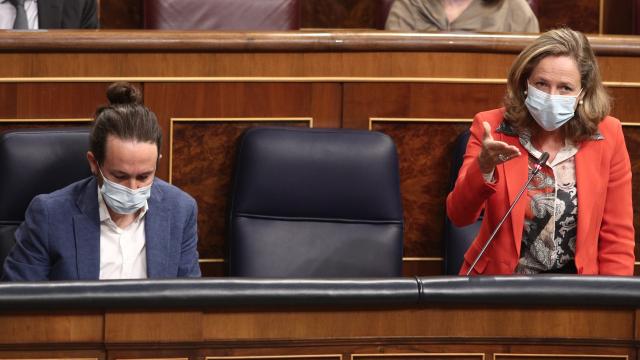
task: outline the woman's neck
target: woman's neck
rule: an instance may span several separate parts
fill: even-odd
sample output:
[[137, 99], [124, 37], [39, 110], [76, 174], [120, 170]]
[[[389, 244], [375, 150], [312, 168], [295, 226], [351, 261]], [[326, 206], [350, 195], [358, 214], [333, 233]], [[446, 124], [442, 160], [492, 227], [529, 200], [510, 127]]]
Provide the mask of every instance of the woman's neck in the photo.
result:
[[557, 154], [565, 145], [565, 140], [563, 135], [560, 129], [552, 131], [547, 131], [541, 130], [535, 133], [532, 139], [532, 143], [534, 147], [540, 151], [549, 153], [549, 158], [548, 163], [551, 163]]

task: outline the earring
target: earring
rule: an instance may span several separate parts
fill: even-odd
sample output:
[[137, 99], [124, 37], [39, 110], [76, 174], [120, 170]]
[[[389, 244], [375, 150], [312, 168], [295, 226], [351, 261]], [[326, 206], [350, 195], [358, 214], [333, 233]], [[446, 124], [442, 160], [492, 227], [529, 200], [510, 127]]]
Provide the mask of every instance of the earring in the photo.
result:
[[528, 94], [527, 90], [524, 90], [524, 95], [527, 95]]
[[579, 100], [578, 104], [579, 102], [579, 105], [582, 105], [583, 104], [583, 100]]

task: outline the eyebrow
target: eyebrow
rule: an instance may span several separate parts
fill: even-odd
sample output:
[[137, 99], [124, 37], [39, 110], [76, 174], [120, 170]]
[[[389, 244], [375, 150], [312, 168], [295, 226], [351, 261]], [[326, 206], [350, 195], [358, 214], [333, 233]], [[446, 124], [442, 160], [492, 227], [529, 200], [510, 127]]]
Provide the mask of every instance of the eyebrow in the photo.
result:
[[[578, 84], [574, 84], [570, 82], [565, 81], [561, 81], [557, 84], [562, 85], [567, 85], [571, 87], [576, 87], [580, 86]], [[538, 79], [534, 78], [534, 81], [539, 81], [550, 82], [547, 78], [541, 75], [538, 75]]]

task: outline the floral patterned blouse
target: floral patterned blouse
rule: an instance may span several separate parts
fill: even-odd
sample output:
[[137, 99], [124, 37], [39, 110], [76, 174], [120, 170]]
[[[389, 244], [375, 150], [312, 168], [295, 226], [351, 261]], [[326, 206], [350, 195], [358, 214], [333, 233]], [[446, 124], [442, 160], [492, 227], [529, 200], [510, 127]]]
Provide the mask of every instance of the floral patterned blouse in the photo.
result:
[[[519, 262], [514, 272], [521, 274], [533, 274], [552, 271], [558, 271], [574, 261], [577, 230], [577, 194], [575, 170], [575, 155], [578, 149], [575, 145], [567, 141], [551, 163], [547, 163], [534, 177], [528, 186], [526, 194], [525, 220]], [[542, 154], [531, 144], [530, 135], [526, 133], [519, 136], [522, 145], [528, 152], [529, 162], [528, 171], [530, 176], [537, 160]]]
[[[524, 226], [519, 261], [514, 273], [521, 274], [534, 274], [548, 272], [575, 272], [575, 265], [574, 261], [577, 232], [577, 213], [578, 209], [575, 167], [575, 156], [579, 146], [567, 140], [564, 146], [552, 161], [547, 163], [534, 177], [528, 186], [524, 198], [519, 201], [526, 201]], [[509, 135], [517, 135], [522, 146], [528, 151], [528, 169], [529, 177], [533, 172], [534, 166], [542, 153], [533, 146], [530, 133], [524, 130], [519, 135], [504, 121], [500, 127], [500, 131]], [[603, 135], [597, 134], [593, 137], [600, 140]]]

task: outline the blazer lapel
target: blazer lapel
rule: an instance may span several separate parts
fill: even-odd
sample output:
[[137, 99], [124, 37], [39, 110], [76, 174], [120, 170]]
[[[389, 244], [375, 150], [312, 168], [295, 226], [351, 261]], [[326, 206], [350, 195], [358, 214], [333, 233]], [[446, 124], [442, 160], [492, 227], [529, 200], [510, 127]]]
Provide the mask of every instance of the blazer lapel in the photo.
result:
[[37, 2], [38, 10], [38, 27], [41, 29], [52, 29], [61, 28], [62, 24], [62, 0], [40, 0]]
[[[514, 201], [517, 195], [524, 185], [528, 176], [528, 151], [521, 145], [518, 137], [501, 134], [501, 140], [520, 149], [521, 156], [510, 160], [501, 165], [504, 169], [502, 176], [506, 179], [507, 193], [507, 199], [508, 203], [505, 212]], [[511, 227], [515, 249], [519, 256], [521, 243], [521, 238], [524, 221], [525, 203], [521, 198], [512, 211], [510, 218]]]
[[74, 215], [73, 219], [74, 227], [74, 234], [76, 246], [76, 252], [77, 272], [79, 280], [96, 280], [99, 278], [100, 258], [100, 230], [99, 215], [97, 195], [97, 185], [94, 177], [87, 185], [77, 200], [77, 206], [82, 210], [80, 214]]
[[169, 261], [168, 256], [173, 252], [170, 248], [170, 211], [164, 208], [162, 201], [163, 194], [159, 186], [155, 185], [152, 188], [151, 195], [148, 201], [148, 209], [145, 218], [145, 236], [146, 246], [147, 274], [148, 278], [162, 278], [170, 276], [167, 272]]

